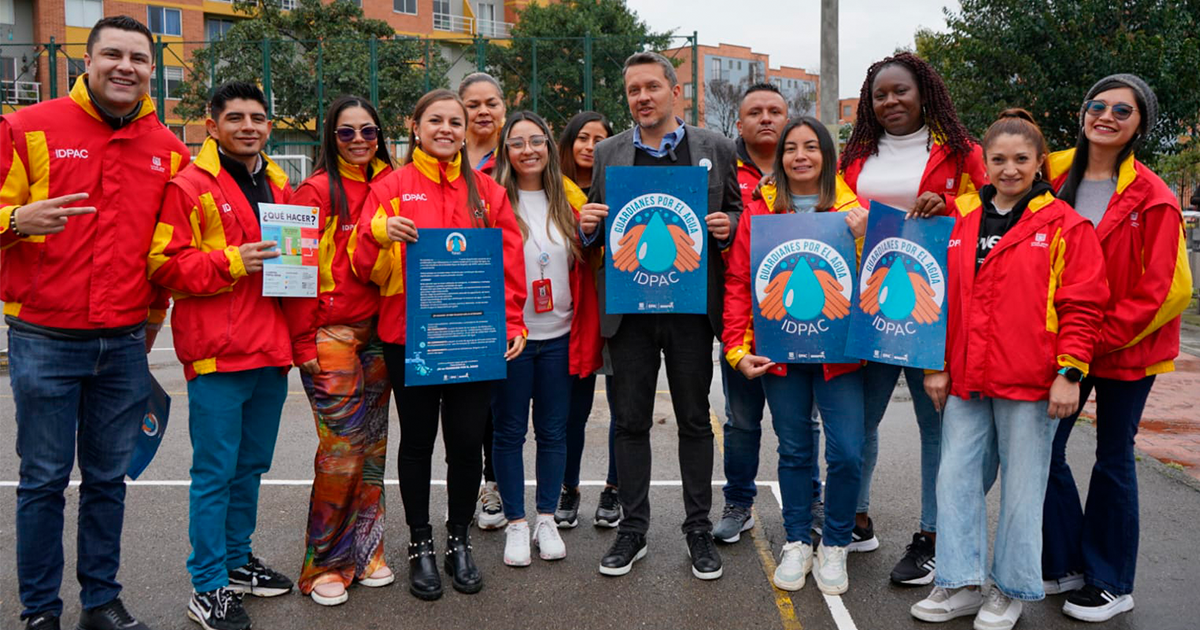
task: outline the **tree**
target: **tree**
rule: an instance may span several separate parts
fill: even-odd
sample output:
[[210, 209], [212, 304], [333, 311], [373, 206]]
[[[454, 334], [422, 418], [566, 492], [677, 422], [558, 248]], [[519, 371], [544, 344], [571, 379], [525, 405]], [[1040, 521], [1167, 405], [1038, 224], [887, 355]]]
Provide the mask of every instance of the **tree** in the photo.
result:
[[192, 65], [175, 112], [187, 121], [204, 119], [212, 85], [237, 79], [267, 86], [266, 58], [270, 61], [269, 83], [276, 129], [290, 129], [304, 132], [315, 141], [319, 139], [319, 124], [329, 103], [343, 94], [371, 97], [372, 46], [374, 50], [379, 111], [384, 129], [391, 138], [405, 137], [404, 121], [425, 89], [428, 71], [430, 87], [443, 87], [447, 65], [431, 42], [409, 39], [394, 39], [394, 30], [385, 20], [365, 19], [361, 8], [350, 2], [338, 1], [323, 5], [319, 0], [300, 0], [295, 8], [285, 13], [271, 0], [234, 0], [234, 10], [249, 17], [234, 24], [222, 38], [192, 52]]
[[706, 127], [732, 138], [738, 136], [737, 124], [740, 114], [740, 102], [746, 87], [746, 81], [734, 83], [724, 79], [714, 79], [707, 82], [705, 89], [704, 105], [701, 118]]
[[622, 69], [624, 61], [631, 53], [647, 50], [662, 51], [671, 45], [671, 33], [655, 33], [619, 0], [564, 0], [553, 4], [532, 3], [519, 11], [519, 17], [507, 46], [492, 44], [485, 47], [485, 66], [504, 84], [510, 108], [535, 109], [553, 126], [561, 128], [572, 116], [586, 108], [586, 96], [589, 85], [586, 80], [587, 36], [591, 37], [591, 82], [592, 108], [608, 117], [616, 129], [628, 128], [631, 120], [624, 95]]
[[1195, 129], [1200, 117], [1200, 7], [1200, 0], [1165, 2], [1132, 2], [1121, 0], [962, 0], [960, 12], [945, 11], [949, 32], [918, 31], [916, 40], [918, 54], [932, 63], [945, 80], [963, 122], [975, 133], [980, 135], [1004, 107], [1023, 107], [1035, 115], [1054, 150], [1073, 146], [1078, 132], [1078, 112], [1087, 90], [1101, 77], [1120, 72], [1134, 72], [1154, 88], [1159, 102], [1159, 122], [1143, 146], [1141, 158], [1148, 160], [1154, 153], [1177, 151], [1179, 137]]
[[790, 98], [786, 98], [788, 109], [788, 114], [790, 118], [808, 115], [813, 115], [815, 103], [813, 97], [815, 93], [804, 90], [796, 90]]

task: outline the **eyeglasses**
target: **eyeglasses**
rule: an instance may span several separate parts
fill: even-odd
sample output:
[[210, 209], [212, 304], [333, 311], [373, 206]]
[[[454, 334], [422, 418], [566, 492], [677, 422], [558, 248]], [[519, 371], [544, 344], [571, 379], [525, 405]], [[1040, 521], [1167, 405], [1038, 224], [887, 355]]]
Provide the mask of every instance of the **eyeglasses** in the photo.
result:
[[[528, 143], [534, 148], [540, 148], [546, 145], [548, 141], [547, 136], [541, 135], [535, 135], [528, 138]], [[510, 149], [517, 150], [523, 150], [525, 147], [527, 142], [525, 138], [512, 138], [507, 141], [506, 144]]]
[[360, 129], [356, 129], [348, 127], [338, 127], [335, 132], [338, 140], [344, 143], [348, 143], [353, 141], [357, 135], [361, 135], [362, 139], [369, 142], [377, 140], [380, 132], [380, 128], [375, 126], [367, 126]]
[[[1084, 103], [1084, 111], [1091, 116], [1098, 117], [1105, 113], [1109, 109], [1110, 105], [1105, 102], [1097, 100], [1089, 100]], [[1132, 114], [1138, 110], [1134, 107], [1125, 103], [1116, 103], [1111, 106], [1113, 117], [1117, 120], [1122, 121], [1129, 119]]]

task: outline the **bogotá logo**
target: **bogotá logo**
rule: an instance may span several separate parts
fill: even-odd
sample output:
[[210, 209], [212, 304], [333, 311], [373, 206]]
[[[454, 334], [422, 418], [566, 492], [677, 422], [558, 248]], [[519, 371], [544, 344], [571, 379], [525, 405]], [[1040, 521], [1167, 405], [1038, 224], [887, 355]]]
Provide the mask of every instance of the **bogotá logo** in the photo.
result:
[[754, 289], [761, 315], [769, 320], [781, 321], [783, 332], [805, 335], [818, 334], [828, 330], [828, 321], [848, 317], [853, 286], [852, 269], [843, 256], [833, 247], [823, 242], [809, 239], [797, 239], [783, 242], [768, 253], [754, 272]]
[[615, 270], [633, 274], [636, 283], [647, 286], [665, 286], [678, 282], [680, 274], [694, 271], [699, 268], [704, 244], [704, 227], [699, 217], [685, 202], [671, 195], [653, 193], [636, 197], [620, 209], [612, 222], [609, 238]]
[[946, 283], [943, 269], [928, 250], [914, 242], [893, 236], [878, 243], [864, 259], [860, 279], [860, 307], [866, 314], [874, 316], [872, 327], [886, 334], [901, 335], [915, 334], [918, 324], [929, 325], [939, 321], [945, 295]]

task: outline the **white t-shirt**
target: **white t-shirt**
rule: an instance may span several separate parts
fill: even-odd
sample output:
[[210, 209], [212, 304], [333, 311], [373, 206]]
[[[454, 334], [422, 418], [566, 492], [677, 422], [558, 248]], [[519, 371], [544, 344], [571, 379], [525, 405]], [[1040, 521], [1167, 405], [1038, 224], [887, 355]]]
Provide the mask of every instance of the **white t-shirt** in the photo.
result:
[[921, 180], [929, 158], [929, 128], [924, 126], [916, 132], [903, 136], [895, 136], [885, 132], [878, 140], [878, 154], [867, 157], [857, 182], [857, 193], [865, 207], [872, 200], [906, 211], [912, 209], [918, 196]]
[[[560, 337], [570, 332], [573, 309], [569, 274], [571, 253], [569, 243], [565, 242], [557, 227], [548, 223], [548, 199], [544, 191], [518, 191], [518, 205], [516, 209], [529, 228], [529, 235], [524, 244], [525, 269], [528, 294], [524, 309], [524, 320], [531, 340], [545, 340]], [[534, 282], [543, 278], [551, 281], [553, 308], [550, 312], [535, 313]], [[543, 267], [540, 263], [543, 253], [547, 255], [548, 263]]]

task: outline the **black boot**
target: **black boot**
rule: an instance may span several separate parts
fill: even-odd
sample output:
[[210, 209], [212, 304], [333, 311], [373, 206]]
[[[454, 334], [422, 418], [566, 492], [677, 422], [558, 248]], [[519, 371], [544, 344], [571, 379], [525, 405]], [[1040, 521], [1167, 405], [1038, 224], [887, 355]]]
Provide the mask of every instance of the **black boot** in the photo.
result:
[[410, 592], [416, 597], [423, 600], [435, 600], [441, 597], [443, 590], [439, 573], [436, 563], [436, 553], [432, 537], [432, 526], [426, 525], [412, 528], [411, 537], [412, 541], [408, 547], [408, 555], [410, 571]]
[[468, 530], [469, 525], [457, 525], [447, 523], [448, 534], [447, 547], [444, 564], [447, 574], [451, 576], [453, 588], [460, 592], [470, 594], [477, 593], [482, 589], [483, 583], [482, 575], [473, 560]]

